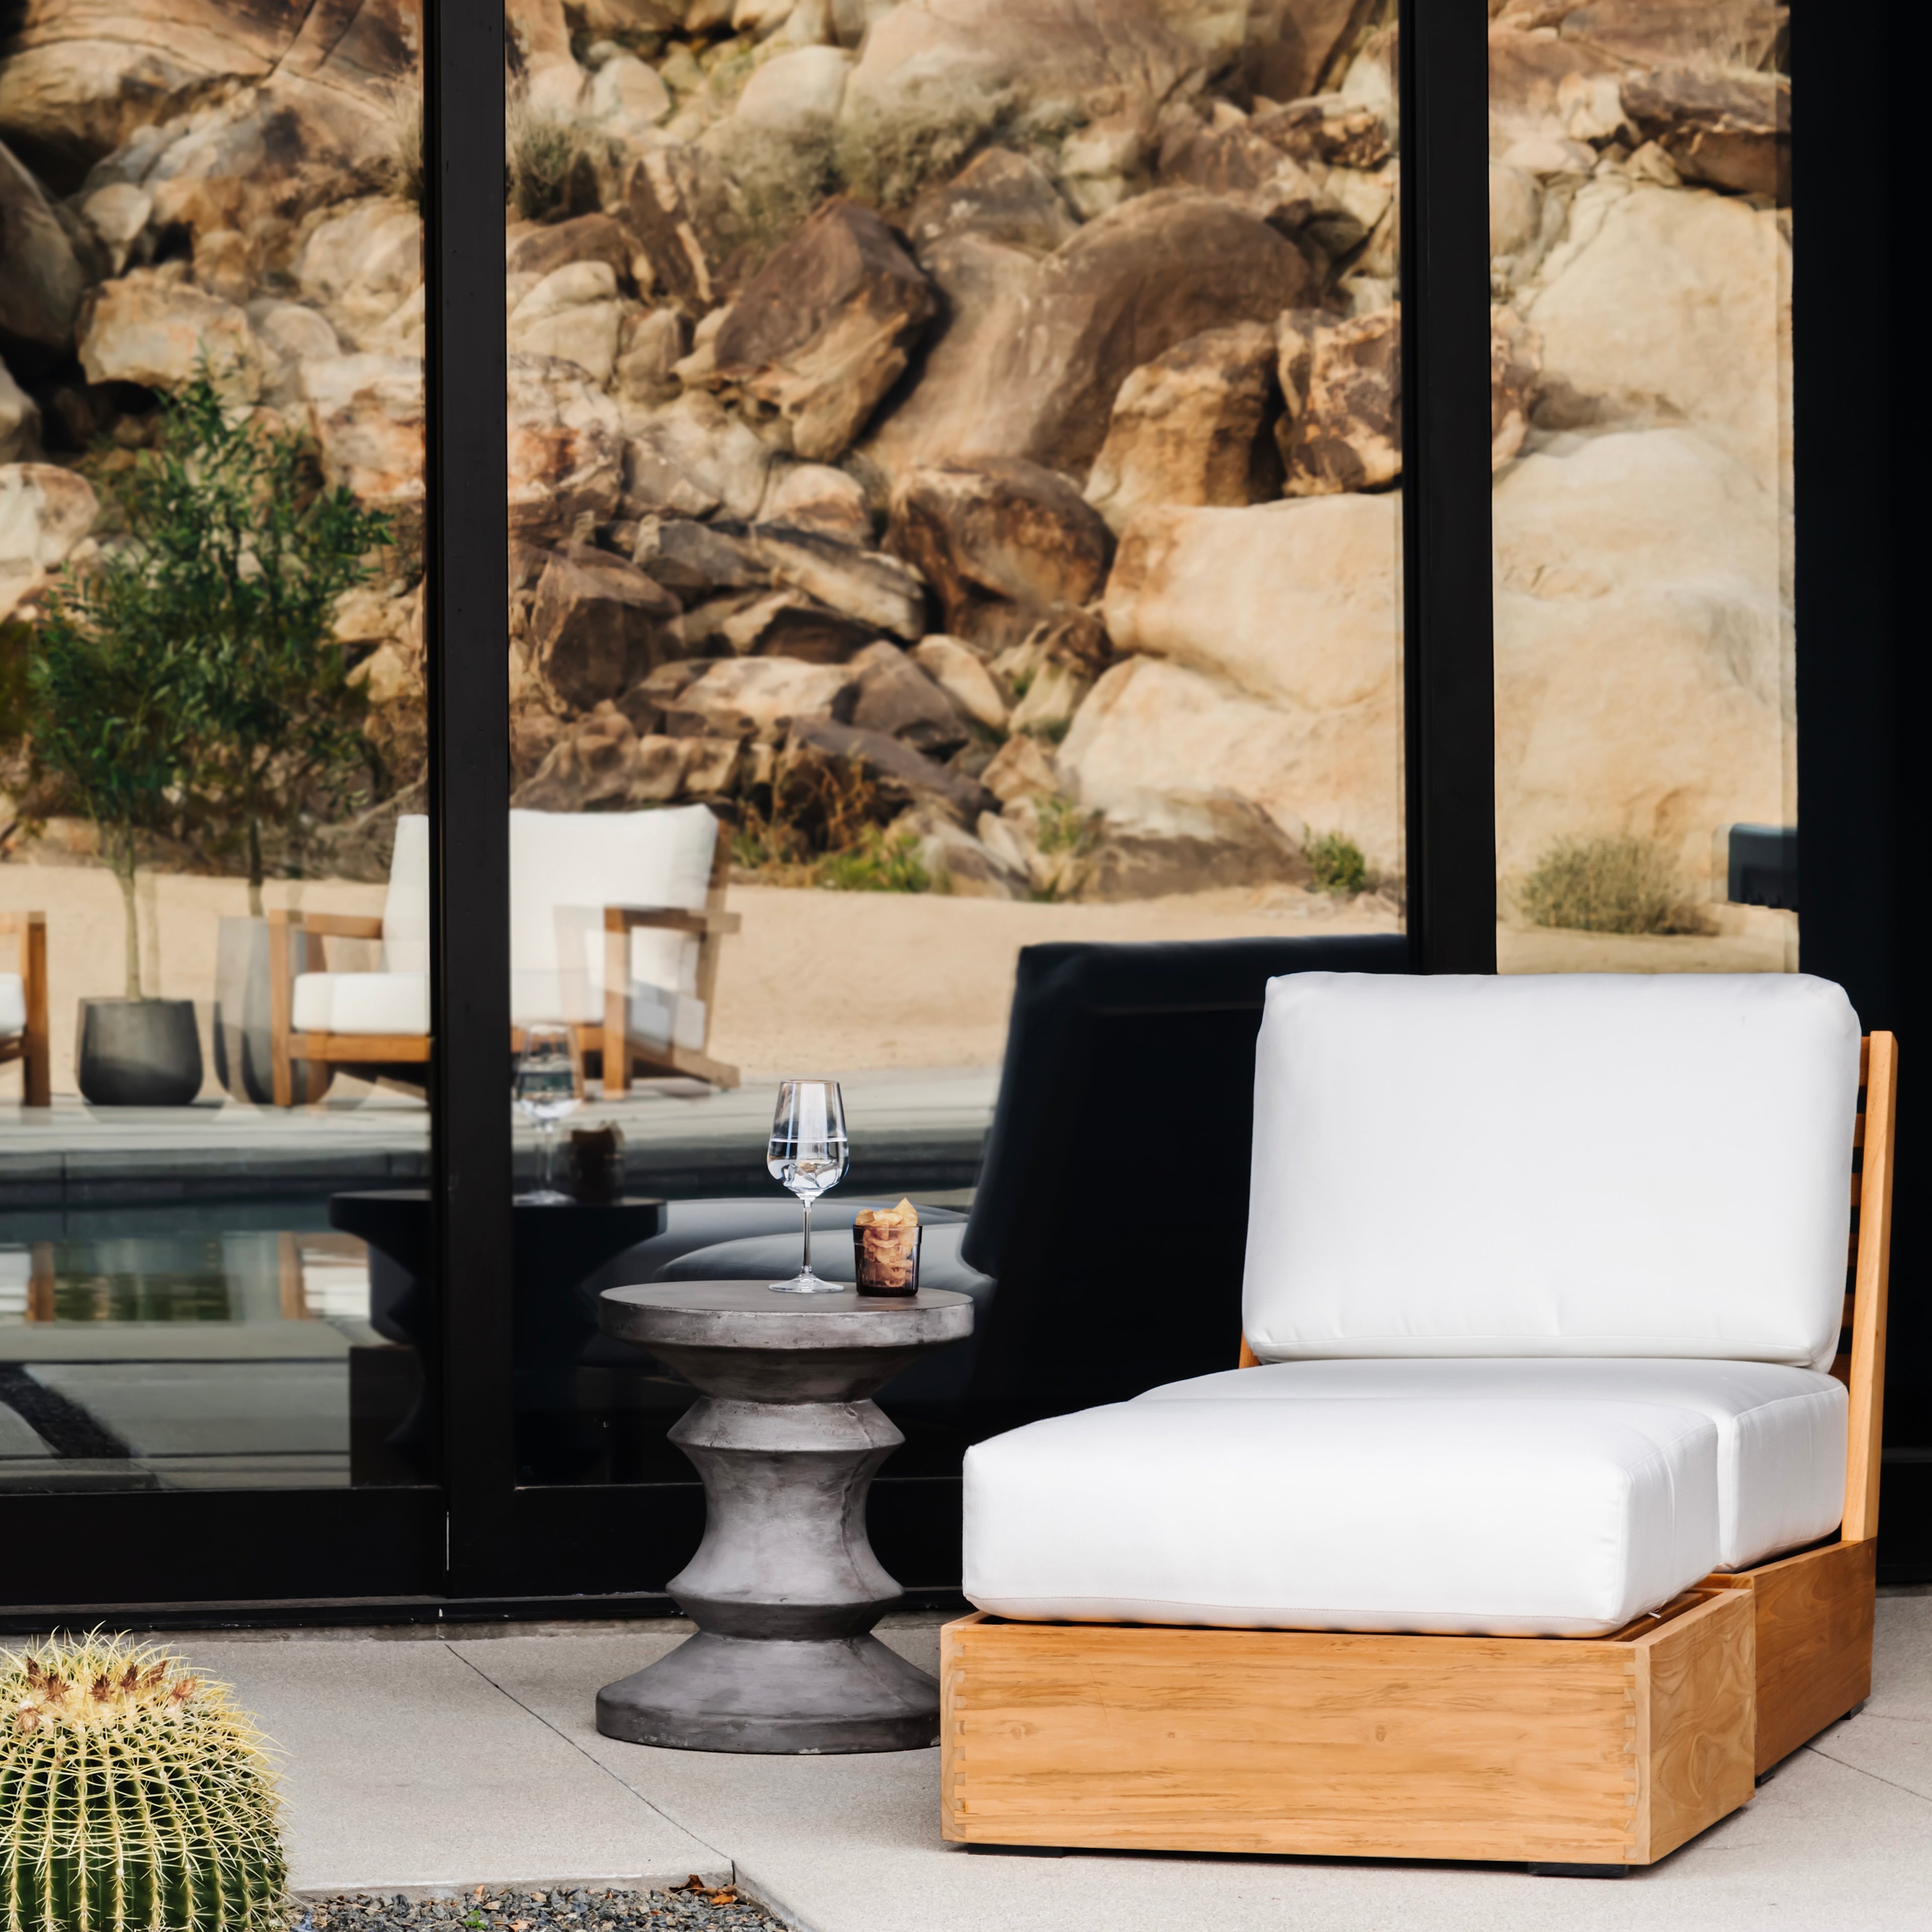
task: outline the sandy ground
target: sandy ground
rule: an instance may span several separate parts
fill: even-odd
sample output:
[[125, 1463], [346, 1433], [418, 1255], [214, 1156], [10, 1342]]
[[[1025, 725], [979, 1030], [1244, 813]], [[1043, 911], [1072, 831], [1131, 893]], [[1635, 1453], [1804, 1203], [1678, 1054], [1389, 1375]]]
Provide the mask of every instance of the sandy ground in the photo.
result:
[[[1348, 902], [1286, 888], [1225, 890], [1114, 905], [1046, 904], [918, 895], [850, 893], [736, 886], [728, 902], [744, 918], [742, 935], [725, 942], [710, 1049], [747, 1070], [813, 1065], [831, 1070], [995, 1064], [1002, 1054], [1016, 956], [1024, 945], [1056, 940], [1126, 941], [1396, 930], [1398, 918], [1379, 898]], [[72, 1093], [77, 1000], [122, 992], [122, 918], [118, 889], [104, 868], [0, 863], [0, 910], [38, 909], [48, 914], [55, 1090]], [[1713, 938], [1619, 938], [1505, 927], [1498, 935], [1501, 964], [1506, 972], [1786, 970], [1796, 923], [1789, 915], [1726, 909], [1727, 932]], [[238, 880], [143, 874], [144, 970], [149, 990], [197, 1003], [214, 1094], [210, 1021], [219, 916], [246, 913], [245, 886]], [[268, 886], [268, 904], [379, 914], [384, 889], [342, 881]], [[368, 947], [332, 940], [332, 962], [348, 969], [373, 964]], [[0, 1068], [0, 1090], [11, 1096], [20, 1075]]]

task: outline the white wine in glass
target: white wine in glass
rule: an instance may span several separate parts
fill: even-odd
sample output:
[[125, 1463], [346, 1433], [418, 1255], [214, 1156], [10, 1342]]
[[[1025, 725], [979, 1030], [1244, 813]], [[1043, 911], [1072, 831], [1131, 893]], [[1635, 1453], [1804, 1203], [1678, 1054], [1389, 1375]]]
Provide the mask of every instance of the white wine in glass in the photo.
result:
[[842, 1285], [818, 1278], [811, 1267], [811, 1210], [814, 1198], [842, 1180], [849, 1165], [849, 1148], [839, 1086], [835, 1081], [794, 1078], [781, 1082], [767, 1154], [768, 1172], [801, 1200], [803, 1212], [803, 1252], [800, 1271], [788, 1281], [768, 1284], [774, 1292], [806, 1294], [841, 1292]]
[[542, 1155], [542, 1179], [537, 1189], [517, 1197], [525, 1203], [566, 1204], [572, 1197], [554, 1187], [552, 1178], [557, 1123], [579, 1106], [578, 1076], [569, 1027], [561, 1024], [539, 1022], [526, 1028], [524, 1046], [518, 1062], [514, 1093], [517, 1106], [538, 1128]]

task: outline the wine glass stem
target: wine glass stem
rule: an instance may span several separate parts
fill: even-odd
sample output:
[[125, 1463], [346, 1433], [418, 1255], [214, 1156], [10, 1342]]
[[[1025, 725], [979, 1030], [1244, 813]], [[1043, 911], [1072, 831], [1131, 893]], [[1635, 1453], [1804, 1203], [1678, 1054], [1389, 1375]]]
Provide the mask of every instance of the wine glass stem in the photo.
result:
[[546, 1193], [551, 1192], [554, 1154], [556, 1123], [545, 1120], [539, 1124], [539, 1136], [542, 1157], [541, 1190]]
[[811, 1252], [812, 1238], [812, 1198], [808, 1196], [802, 1198], [803, 1222], [803, 1249], [801, 1274], [808, 1276], [812, 1273]]

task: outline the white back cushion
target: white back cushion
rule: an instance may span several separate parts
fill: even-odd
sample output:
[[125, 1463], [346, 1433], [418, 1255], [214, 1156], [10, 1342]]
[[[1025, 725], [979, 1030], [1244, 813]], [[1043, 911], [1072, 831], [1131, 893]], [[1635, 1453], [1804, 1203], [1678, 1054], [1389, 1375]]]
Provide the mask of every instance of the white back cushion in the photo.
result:
[[[512, 1018], [518, 1024], [543, 1019], [602, 1023], [604, 974], [604, 908], [610, 905], [702, 910], [706, 904], [718, 823], [707, 808], [696, 806], [625, 813], [564, 814], [518, 810], [511, 812]], [[694, 991], [698, 942], [689, 934], [639, 930], [631, 936], [632, 986], [654, 988], [664, 997], [653, 1004], [675, 1012], [678, 997]]]
[[1260, 1038], [1243, 1323], [1260, 1358], [1560, 1355], [1702, 1357], [1828, 1366], [1836, 1348], [1846, 1265], [1860, 1026], [1841, 988], [1808, 976], [1403, 976], [1308, 973], [1270, 981]]
[[428, 974], [430, 969], [430, 849], [428, 817], [422, 814], [406, 814], [398, 818], [389, 881], [382, 921], [383, 963], [388, 973]]

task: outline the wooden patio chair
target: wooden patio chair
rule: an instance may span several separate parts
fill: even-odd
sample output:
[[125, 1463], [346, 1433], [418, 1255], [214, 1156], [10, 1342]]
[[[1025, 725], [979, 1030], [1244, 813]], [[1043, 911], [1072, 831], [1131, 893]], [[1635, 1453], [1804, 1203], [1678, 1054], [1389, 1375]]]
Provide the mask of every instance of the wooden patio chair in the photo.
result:
[[1858, 1028], [1839, 989], [1799, 977], [1391, 981], [1401, 1013], [1364, 979], [1274, 982], [1262, 1042], [1240, 1366], [1105, 1408], [1031, 1424], [968, 1452], [965, 1591], [979, 1610], [942, 1633], [944, 1834], [971, 1848], [1107, 1848], [1525, 1862], [1533, 1871], [1610, 1876], [1654, 1862], [1750, 1799], [1756, 1779], [1869, 1694], [1894, 1115], [1896, 1042]]
[[16, 941], [17, 971], [0, 974], [0, 1064], [17, 1060], [22, 1064], [22, 1104], [44, 1108], [51, 1105], [46, 918], [44, 913], [34, 911], [0, 914], [0, 938], [10, 936]]
[[[526, 1026], [543, 1021], [569, 1025], [580, 1077], [586, 1054], [599, 1056], [605, 1096], [623, 1094], [636, 1074], [690, 1076], [722, 1088], [737, 1085], [739, 1071], [707, 1053], [720, 940], [740, 925], [722, 906], [730, 855], [714, 815], [702, 806], [631, 813], [566, 814], [517, 811], [509, 813], [512, 884], [512, 1048], [520, 1051]], [[388, 900], [382, 917], [290, 912], [271, 914], [272, 1021], [275, 1104], [295, 1105], [304, 1062], [347, 1063], [401, 1070], [430, 1061], [428, 819], [411, 814], [399, 819]], [[381, 940], [384, 958], [378, 973], [304, 971], [296, 935]]]

